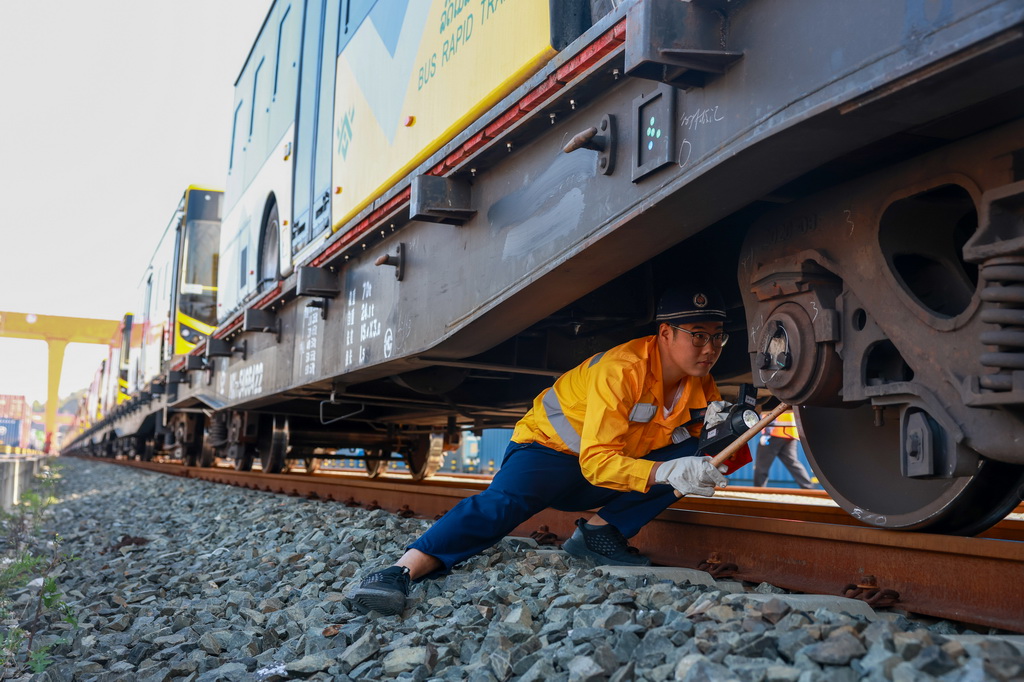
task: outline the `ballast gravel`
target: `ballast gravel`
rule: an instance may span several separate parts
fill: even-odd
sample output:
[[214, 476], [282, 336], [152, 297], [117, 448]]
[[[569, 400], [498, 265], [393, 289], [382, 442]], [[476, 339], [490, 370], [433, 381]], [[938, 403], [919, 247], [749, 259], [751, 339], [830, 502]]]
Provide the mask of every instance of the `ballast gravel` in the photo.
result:
[[[22, 677], [27, 680], [257, 681], [264, 680], [438, 680], [568, 682], [651, 680], [774, 682], [963, 680], [1024, 680], [1024, 636], [972, 632], [945, 621], [924, 623], [838, 599], [784, 594], [771, 586], [681, 580], [669, 569], [601, 570], [558, 551], [509, 538], [441, 579], [414, 584], [409, 606], [401, 618], [360, 614], [348, 604], [346, 594], [364, 575], [393, 561], [431, 522], [345, 506], [241, 489], [101, 463], [61, 458], [56, 503], [50, 507], [45, 527], [63, 538], [61, 550], [76, 556], [56, 577], [60, 590], [78, 617], [78, 627], [56, 622], [36, 637], [35, 645], [52, 644], [53, 663], [43, 672]], [[16, 613], [37, 597], [32, 586], [14, 594]]]

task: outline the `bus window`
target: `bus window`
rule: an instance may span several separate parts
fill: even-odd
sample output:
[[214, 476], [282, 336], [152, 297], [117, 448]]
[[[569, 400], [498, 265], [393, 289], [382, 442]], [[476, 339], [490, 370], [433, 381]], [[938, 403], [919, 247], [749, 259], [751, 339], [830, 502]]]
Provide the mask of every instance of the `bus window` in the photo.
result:
[[250, 112], [249, 131], [250, 142], [253, 136], [256, 116], [257, 105], [261, 104], [259, 95], [260, 93], [260, 75], [265, 61], [261, 59], [254, 72], [253, 80]]
[[216, 311], [217, 252], [219, 245], [220, 224], [216, 221], [193, 220], [188, 222], [179, 305], [179, 310], [186, 315], [209, 325], [216, 325]]
[[279, 91], [282, 68], [282, 52], [284, 55], [284, 59], [288, 59], [291, 54], [291, 50], [288, 50], [288, 39], [290, 35], [288, 29], [288, 19], [291, 14], [291, 6], [288, 6], [278, 24], [275, 65], [273, 93], [275, 100]]
[[237, 138], [239, 119], [243, 105], [243, 101], [240, 100], [236, 106], [233, 120], [231, 138], [231, 146], [229, 156], [229, 172], [234, 169], [235, 155], [238, 142], [238, 136]]
[[186, 218], [180, 278], [180, 294], [178, 308], [185, 316], [211, 326], [216, 324], [217, 273], [220, 230], [220, 213], [221, 193], [190, 190]]

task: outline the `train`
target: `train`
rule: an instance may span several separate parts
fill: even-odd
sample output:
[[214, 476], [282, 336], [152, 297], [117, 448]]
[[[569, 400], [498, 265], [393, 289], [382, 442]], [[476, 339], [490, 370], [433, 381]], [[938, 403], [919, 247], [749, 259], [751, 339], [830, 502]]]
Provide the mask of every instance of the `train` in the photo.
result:
[[229, 160], [216, 253], [216, 316], [191, 349], [164, 344], [161, 366], [109, 413], [80, 431], [63, 451], [147, 457], [162, 454], [205, 466], [219, 459], [278, 472], [298, 461], [309, 467], [343, 449], [358, 448], [370, 477], [400, 458], [415, 479], [434, 474], [465, 433], [511, 427], [555, 377], [597, 352], [652, 330], [657, 295], [681, 277], [706, 281], [725, 295], [731, 336], [713, 373], [727, 398], [752, 383], [766, 408], [778, 400], [794, 406], [807, 457], [819, 482], [839, 505], [866, 524], [887, 529], [973, 535], [1001, 520], [1021, 501], [1024, 478], [1024, 5], [1016, 0], [867, 0], [849, 3], [784, 0], [455, 0], [275, 0], [236, 81]]

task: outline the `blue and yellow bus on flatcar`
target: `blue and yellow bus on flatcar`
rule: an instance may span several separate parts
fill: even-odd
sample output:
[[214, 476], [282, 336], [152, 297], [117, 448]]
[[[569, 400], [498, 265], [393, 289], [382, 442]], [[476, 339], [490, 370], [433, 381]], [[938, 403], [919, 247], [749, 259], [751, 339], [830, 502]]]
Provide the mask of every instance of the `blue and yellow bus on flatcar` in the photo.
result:
[[[290, 461], [358, 447], [370, 475], [399, 452], [416, 478], [432, 474], [463, 431], [511, 427], [553, 379], [595, 354], [652, 331], [654, 300], [682, 276], [717, 286], [726, 300], [732, 341], [715, 367], [716, 382], [734, 400], [744, 383], [795, 407], [809, 461], [823, 487], [856, 518], [879, 527], [974, 535], [1016, 507], [1024, 480], [1024, 344], [1018, 329], [1024, 308], [1020, 208], [1024, 138], [1024, 6], [1017, 0], [790, 2], [767, 0], [275, 0], [236, 81], [218, 264], [216, 326], [200, 354], [184, 356], [173, 397], [155, 399], [168, 417], [162, 432], [116, 423], [114, 438], [162, 439], [189, 458], [216, 456], [278, 472]], [[136, 322], [150, 343], [158, 341], [150, 322]]]
[[580, 0], [488, 0], [484, 2], [463, 0], [279, 0], [274, 3], [236, 81], [222, 234], [219, 321], [227, 319], [248, 301], [318, 253], [325, 238], [354, 226], [354, 219], [387, 194], [395, 184], [543, 66], [579, 31]]
[[140, 283], [141, 305], [130, 323], [132, 346], [130, 391], [139, 389], [165, 373], [166, 365], [173, 355], [185, 355], [212, 333], [216, 324], [217, 278], [222, 192], [190, 185], [185, 191], [170, 219], [147, 266]]

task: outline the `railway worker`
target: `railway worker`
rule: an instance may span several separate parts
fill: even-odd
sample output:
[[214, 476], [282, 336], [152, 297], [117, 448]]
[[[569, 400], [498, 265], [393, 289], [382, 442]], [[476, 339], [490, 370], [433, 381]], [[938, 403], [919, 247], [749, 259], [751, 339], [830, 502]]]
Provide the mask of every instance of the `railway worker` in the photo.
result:
[[763, 431], [755, 454], [754, 477], [754, 485], [760, 487], [767, 485], [769, 470], [775, 459], [779, 458], [791, 474], [795, 482], [803, 489], [813, 489], [814, 485], [805, 468], [799, 460], [797, 450], [799, 436], [793, 412], [787, 411], [782, 414]]
[[[664, 293], [657, 306], [657, 334], [627, 342], [595, 356], [560, 377], [535, 399], [531, 410], [517, 423], [501, 467], [486, 490], [459, 503], [416, 540], [393, 566], [368, 575], [348, 596], [358, 608], [390, 616], [403, 612], [411, 581], [446, 572], [455, 564], [490, 547], [530, 517], [547, 508], [569, 511], [600, 510], [587, 520], [578, 519], [575, 531], [562, 547], [568, 554], [611, 565], [650, 565], [650, 561], [626, 542], [677, 498], [674, 492], [710, 496], [727, 481], [705, 456], [695, 456], [702, 419], [692, 419], [691, 410], [701, 411], [722, 398], [710, 373], [729, 335], [723, 331], [726, 314], [721, 297], [705, 286], [679, 286]], [[745, 447], [723, 469], [728, 474], [751, 460]]]

